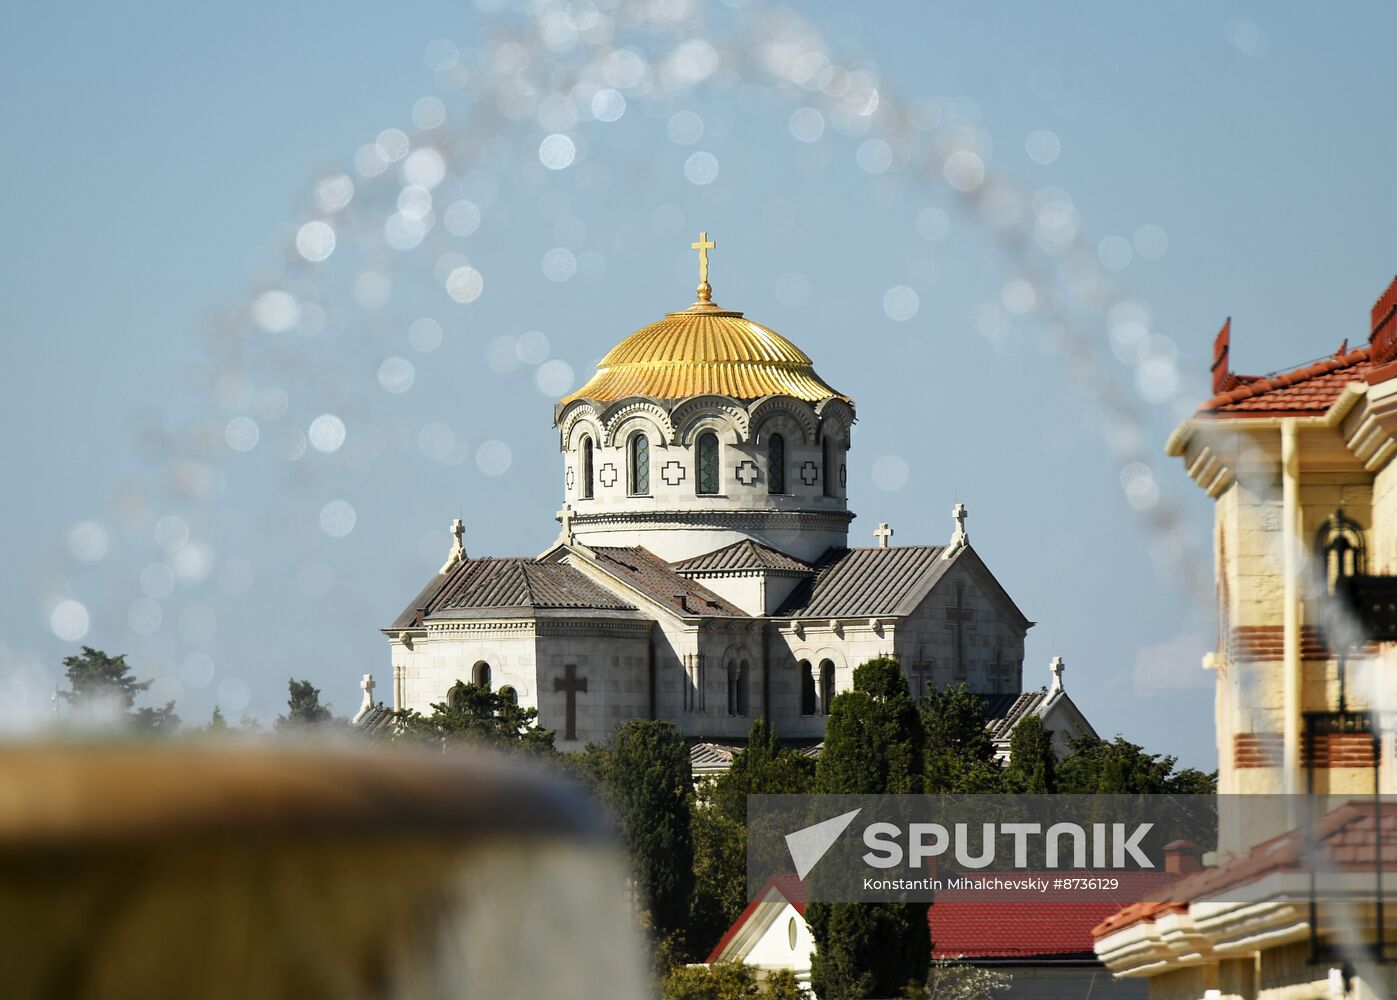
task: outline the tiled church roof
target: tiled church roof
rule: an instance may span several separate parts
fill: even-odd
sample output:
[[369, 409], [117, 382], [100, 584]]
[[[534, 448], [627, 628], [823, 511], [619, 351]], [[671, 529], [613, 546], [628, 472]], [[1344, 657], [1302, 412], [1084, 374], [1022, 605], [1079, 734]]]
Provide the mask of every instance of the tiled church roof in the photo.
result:
[[983, 695], [986, 705], [987, 728], [992, 741], [996, 742], [1007, 741], [1010, 737], [1014, 728], [1026, 717], [1038, 709], [1047, 697], [1046, 691], [1040, 688], [1015, 694], [1005, 694]]
[[809, 564], [779, 551], [749, 539], [745, 539], [719, 549], [671, 564], [678, 573], [713, 571], [761, 569], [789, 572], [808, 573], [812, 568]]
[[403, 628], [422, 623], [422, 619], [448, 609], [484, 610], [514, 608], [631, 611], [636, 609], [570, 566], [517, 557], [466, 559], [446, 574], [436, 576], [395, 621], [392, 628]]
[[670, 564], [645, 548], [637, 546], [621, 547], [592, 547], [600, 568], [626, 582], [655, 601], [675, 607], [682, 614], [700, 617], [751, 617], [745, 612], [702, 585], [678, 574]]
[[885, 548], [831, 549], [816, 564], [813, 578], [798, 585], [773, 616], [778, 617], [823, 618], [879, 616], [907, 613], [906, 602], [935, 574], [940, 572], [948, 563], [938, 561], [944, 546], [898, 546]]

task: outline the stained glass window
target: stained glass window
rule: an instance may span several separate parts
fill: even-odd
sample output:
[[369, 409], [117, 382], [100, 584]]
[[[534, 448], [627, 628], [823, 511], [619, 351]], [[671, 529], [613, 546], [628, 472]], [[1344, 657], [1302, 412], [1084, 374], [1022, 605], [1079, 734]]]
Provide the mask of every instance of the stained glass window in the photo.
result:
[[719, 448], [717, 436], [711, 432], [702, 434], [698, 440], [698, 457], [697, 492], [701, 494], [712, 495], [719, 493]]
[[784, 439], [780, 434], [774, 434], [769, 438], [768, 449], [768, 485], [769, 493], [776, 494], [786, 494], [785, 446]]
[[630, 471], [630, 492], [634, 495], [648, 495], [650, 491], [650, 461], [648, 439], [644, 434], [636, 434], [631, 440]]
[[593, 444], [591, 438], [585, 438], [582, 447], [582, 485], [581, 498], [590, 499], [594, 497], [593, 454]]

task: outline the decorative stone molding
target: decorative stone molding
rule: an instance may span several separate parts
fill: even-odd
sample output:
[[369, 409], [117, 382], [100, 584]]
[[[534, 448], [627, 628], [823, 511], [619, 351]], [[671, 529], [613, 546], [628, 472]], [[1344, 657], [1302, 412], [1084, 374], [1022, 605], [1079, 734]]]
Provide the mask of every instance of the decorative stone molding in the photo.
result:
[[818, 421], [813, 407], [809, 404], [791, 397], [769, 396], [752, 403], [749, 409], [749, 425], [751, 429], [751, 441], [764, 443], [769, 433], [797, 431], [800, 435], [799, 444], [810, 445], [815, 443], [818, 435]]
[[643, 425], [656, 436], [657, 442], [672, 443], [676, 440], [675, 426], [670, 413], [657, 401], [644, 397], [633, 397], [613, 403], [599, 417], [604, 428], [603, 443], [609, 447], [614, 447], [626, 437], [633, 425]]
[[676, 459], [671, 459], [662, 466], [660, 473], [662, 480], [668, 485], [673, 487], [681, 485], [685, 481], [687, 474], [687, 466]]
[[672, 411], [671, 416], [675, 430], [675, 442], [688, 446], [692, 445], [702, 431], [708, 429], [719, 431], [726, 444], [742, 443], [749, 439], [749, 412], [738, 402], [728, 397], [709, 395], [683, 401]]
[[752, 486], [757, 482], [758, 476], [758, 468], [756, 464], [749, 459], [744, 459], [737, 467], [735, 471], [735, 475], [738, 482], [745, 486]]

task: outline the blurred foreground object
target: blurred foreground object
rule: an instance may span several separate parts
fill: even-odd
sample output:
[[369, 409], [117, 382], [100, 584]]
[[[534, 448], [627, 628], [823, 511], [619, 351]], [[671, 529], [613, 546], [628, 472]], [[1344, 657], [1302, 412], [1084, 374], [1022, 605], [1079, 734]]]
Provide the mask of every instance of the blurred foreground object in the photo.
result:
[[306, 747], [120, 744], [11, 746], [0, 751], [0, 932], [6, 943], [6, 997], [460, 997], [637, 998], [645, 995], [642, 952], [625, 894], [624, 867], [598, 811], [581, 790], [535, 767], [481, 753], [468, 757]]

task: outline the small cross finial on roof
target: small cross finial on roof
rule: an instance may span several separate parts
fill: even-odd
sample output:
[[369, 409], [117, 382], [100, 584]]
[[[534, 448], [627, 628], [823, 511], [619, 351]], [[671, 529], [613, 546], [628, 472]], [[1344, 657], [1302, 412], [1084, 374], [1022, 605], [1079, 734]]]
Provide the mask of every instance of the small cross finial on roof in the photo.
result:
[[1060, 692], [1064, 690], [1063, 679], [1063, 673], [1065, 669], [1065, 664], [1061, 656], [1053, 656], [1050, 663], [1050, 668], [1053, 678], [1049, 692], [1050, 694]]
[[453, 537], [453, 543], [446, 562], [439, 571], [439, 575], [443, 575], [449, 572], [465, 560], [466, 554], [463, 543], [464, 529], [463, 521], [459, 518], [455, 518], [452, 523], [450, 531]]
[[890, 527], [887, 522], [881, 522], [873, 534], [878, 540], [878, 548], [889, 548], [890, 538], [896, 533]]
[[959, 538], [968, 540], [968, 535], [965, 527], [968, 514], [966, 506], [958, 501], [953, 508], [953, 516], [956, 523], [955, 535]]
[[691, 244], [691, 249], [699, 251], [700, 281], [697, 289], [700, 302], [711, 302], [711, 287], [709, 283], [709, 269], [708, 250], [716, 248], [716, 244], [709, 240], [707, 232], [700, 232], [699, 240]]
[[558, 519], [561, 524], [561, 538], [570, 544], [574, 539], [574, 534], [573, 523], [574, 513], [571, 505], [565, 503], [562, 508], [557, 514]]

